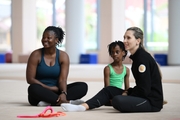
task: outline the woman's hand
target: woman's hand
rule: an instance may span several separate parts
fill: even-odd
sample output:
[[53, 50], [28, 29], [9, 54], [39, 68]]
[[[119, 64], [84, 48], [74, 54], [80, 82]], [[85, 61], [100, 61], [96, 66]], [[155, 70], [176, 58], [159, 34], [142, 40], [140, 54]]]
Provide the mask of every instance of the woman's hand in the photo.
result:
[[60, 89], [56, 86], [53, 86], [49, 87], [50, 90], [54, 92], [58, 92], [59, 90]]
[[57, 105], [60, 105], [62, 103], [68, 103], [67, 98], [66, 100], [66, 95], [63, 93], [61, 93], [58, 98], [57, 103]]

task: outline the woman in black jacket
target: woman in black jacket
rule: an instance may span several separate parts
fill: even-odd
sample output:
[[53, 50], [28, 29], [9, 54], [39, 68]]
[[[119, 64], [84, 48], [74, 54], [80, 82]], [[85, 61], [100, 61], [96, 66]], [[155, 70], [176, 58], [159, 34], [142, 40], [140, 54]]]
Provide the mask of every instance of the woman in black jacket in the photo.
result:
[[120, 95], [114, 97], [112, 103], [115, 109], [116, 109], [122, 112], [157, 112], [161, 110], [163, 106], [163, 91], [162, 87], [161, 74], [158, 66], [156, 62], [152, 56], [144, 49], [143, 44], [143, 32], [140, 28], [136, 27], [132, 27], [127, 29], [124, 35], [124, 42], [126, 50], [127, 50], [131, 53], [130, 58], [133, 61], [131, 69], [133, 75], [135, 80], [136, 85], [132, 88], [130, 88], [126, 91], [127, 95], [128, 96], [124, 96]]

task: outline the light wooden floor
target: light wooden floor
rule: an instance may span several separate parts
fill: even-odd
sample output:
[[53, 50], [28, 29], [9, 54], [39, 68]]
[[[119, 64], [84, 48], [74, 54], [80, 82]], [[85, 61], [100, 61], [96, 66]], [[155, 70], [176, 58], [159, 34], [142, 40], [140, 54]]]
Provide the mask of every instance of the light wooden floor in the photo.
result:
[[[168, 67], [161, 67], [164, 78], [163, 80], [163, 84], [164, 98], [169, 102], [164, 107], [161, 112], [155, 113], [121, 113], [115, 110], [114, 108], [105, 106], [96, 109], [83, 112], [66, 112], [66, 116], [54, 118], [50, 118], [50, 119], [73, 120], [119, 120], [117, 119], [126, 120], [180, 120], [180, 90], [180, 76], [180, 67], [170, 66]], [[25, 79], [25, 74], [26, 64], [0, 64], [0, 120], [17, 120], [16, 115], [35, 115], [43, 111], [45, 107], [33, 107], [28, 104], [27, 95], [27, 89], [28, 85]], [[96, 94], [103, 86], [103, 69], [105, 65], [70, 65], [70, 71], [69, 75], [68, 82], [69, 83], [76, 81], [83, 81], [87, 82], [88, 86], [88, 92], [86, 96], [81, 99], [87, 100]], [[130, 76], [131, 81], [130, 86], [133, 87], [134, 85], [133, 78], [134, 77]], [[52, 107], [56, 111], [62, 111], [61, 107]], [[32, 118], [34, 119], [43, 120], [45, 118]], [[129, 65], [126, 66], [130, 67]]]

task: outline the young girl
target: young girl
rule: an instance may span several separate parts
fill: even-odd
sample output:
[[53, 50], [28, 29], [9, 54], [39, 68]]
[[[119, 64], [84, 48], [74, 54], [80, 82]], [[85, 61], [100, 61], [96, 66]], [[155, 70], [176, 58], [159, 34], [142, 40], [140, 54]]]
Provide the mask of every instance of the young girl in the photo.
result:
[[121, 41], [115, 41], [108, 45], [109, 49], [108, 47], [109, 55], [112, 57], [113, 61], [112, 63], [107, 65], [104, 69], [104, 87], [111, 86], [117, 87], [118, 88], [122, 88], [123, 83], [124, 83], [124, 87], [126, 91], [129, 87], [129, 68], [127, 68], [127, 67], [123, 65], [122, 61], [123, 61], [127, 54], [127, 50], [126, 52], [124, 45]]
[[109, 46], [108, 52], [109, 50], [109, 55], [112, 57], [113, 61], [111, 64], [107, 65], [104, 69], [104, 83], [105, 87], [98, 93], [95, 96], [84, 103], [80, 105], [74, 105], [67, 103], [65, 103], [61, 104], [61, 106], [64, 110], [65, 111], [84, 111], [89, 109], [93, 109], [99, 107], [103, 105], [109, 105], [109, 102], [114, 96], [119, 95], [127, 95], [126, 92], [123, 93], [124, 90], [122, 88], [123, 82], [125, 86], [125, 92], [129, 87], [129, 76], [130, 72], [128, 68], [123, 65], [122, 62], [126, 56], [127, 55], [127, 51], [125, 49], [124, 43], [120, 41], [116, 41], [109, 44], [108, 48]]
[[[128, 67], [127, 69], [126, 65], [125, 67], [122, 62], [125, 58], [127, 54], [127, 50], [126, 52], [123, 42], [119, 41], [117, 41], [110, 43], [108, 46], [108, 50], [109, 54], [113, 60], [113, 62], [112, 63], [107, 65], [104, 69], [104, 87], [111, 86], [112, 86], [122, 89], [123, 86], [122, 86], [124, 83], [124, 88], [126, 91], [129, 87], [129, 76], [130, 72]], [[111, 105], [111, 101], [105, 105], [107, 105], [107, 106]]]

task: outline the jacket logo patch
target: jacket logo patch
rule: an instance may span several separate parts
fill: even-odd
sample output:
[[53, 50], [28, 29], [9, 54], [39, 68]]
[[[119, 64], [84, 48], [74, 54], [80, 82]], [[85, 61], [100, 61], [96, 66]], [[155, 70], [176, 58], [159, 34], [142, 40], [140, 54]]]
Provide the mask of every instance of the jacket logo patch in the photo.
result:
[[139, 72], [143, 73], [144, 72], [146, 71], [146, 66], [142, 64], [139, 66]]

